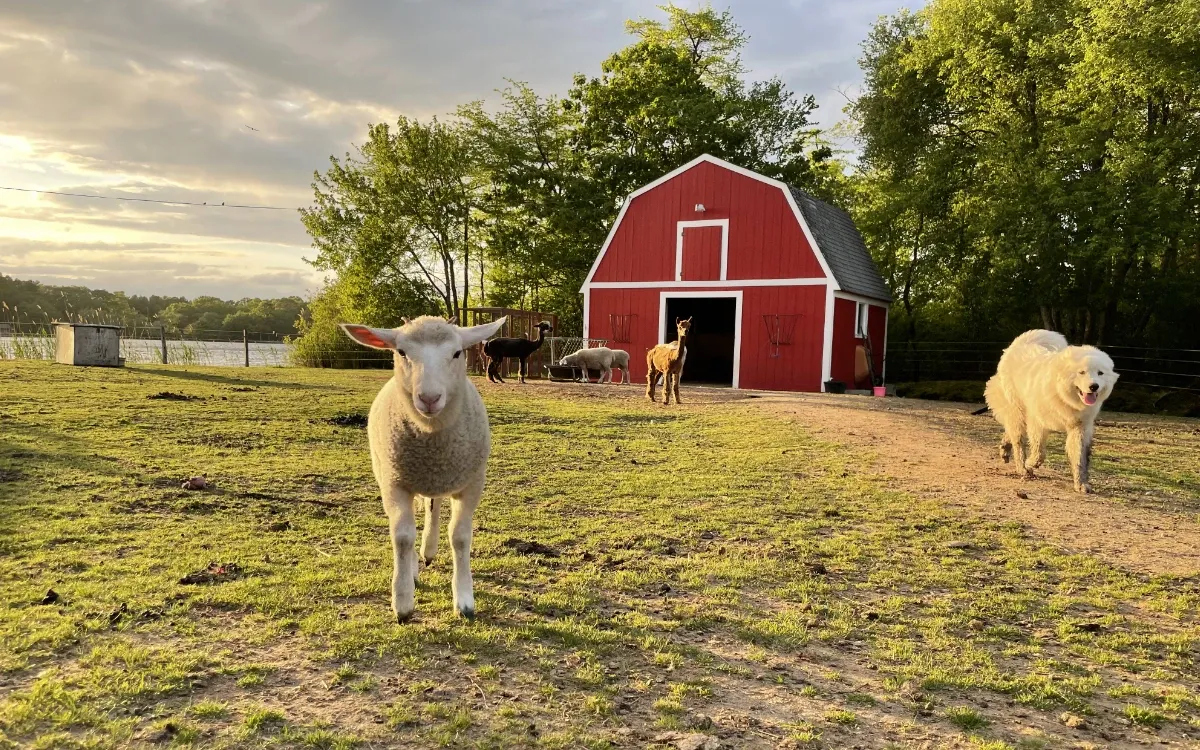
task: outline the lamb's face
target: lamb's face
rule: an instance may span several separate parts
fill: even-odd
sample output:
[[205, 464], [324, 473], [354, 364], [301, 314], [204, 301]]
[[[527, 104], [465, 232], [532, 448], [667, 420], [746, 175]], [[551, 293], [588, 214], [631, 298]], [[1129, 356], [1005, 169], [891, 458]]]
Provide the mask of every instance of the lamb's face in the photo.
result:
[[1098, 349], [1088, 346], [1081, 347], [1069, 347], [1064, 353], [1071, 369], [1067, 371], [1070, 375], [1065, 380], [1066, 398], [1082, 409], [1101, 404], [1110, 395], [1119, 375], [1114, 372], [1114, 366], [1110, 357]]
[[466, 349], [479, 343], [499, 330], [505, 322], [505, 318], [479, 326], [461, 328], [441, 318], [425, 316], [414, 320], [397, 329], [377, 329], [343, 323], [342, 328], [353, 339], [366, 346], [394, 351], [396, 383], [406, 397], [406, 409], [417, 422], [433, 428], [445, 417], [455, 412], [458, 398], [466, 381]]

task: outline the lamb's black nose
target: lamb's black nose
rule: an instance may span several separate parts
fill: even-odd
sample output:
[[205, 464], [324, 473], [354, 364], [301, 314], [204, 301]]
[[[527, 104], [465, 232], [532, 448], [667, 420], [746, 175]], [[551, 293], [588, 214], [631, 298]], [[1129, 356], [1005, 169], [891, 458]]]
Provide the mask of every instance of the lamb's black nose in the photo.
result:
[[1094, 393], [1095, 392], [1099, 390], [1100, 385], [1097, 383], [1092, 383], [1089, 387], [1089, 391]]

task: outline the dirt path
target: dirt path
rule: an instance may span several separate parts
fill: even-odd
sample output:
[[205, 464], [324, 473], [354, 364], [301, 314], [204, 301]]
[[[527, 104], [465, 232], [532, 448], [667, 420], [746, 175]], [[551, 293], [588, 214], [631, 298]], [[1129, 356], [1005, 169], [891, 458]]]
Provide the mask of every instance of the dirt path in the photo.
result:
[[[998, 457], [998, 428], [989, 417], [973, 417], [964, 405], [896, 399], [876, 400], [862, 397], [794, 394], [763, 394], [753, 402], [759, 407], [793, 417], [822, 439], [867, 448], [877, 456], [876, 469], [901, 490], [942, 497], [948, 507], [960, 507], [996, 521], [1016, 520], [1065, 549], [1093, 554], [1133, 571], [1154, 574], [1196, 575], [1200, 570], [1200, 498], [1186, 485], [1181, 489], [1150, 490], [1126, 481], [1123, 474], [1093, 468], [1097, 495], [1080, 495], [1072, 491], [1070, 477], [1061, 460], [1061, 439], [1051, 444], [1049, 465], [1040, 469], [1036, 480], [1023, 480]], [[1200, 425], [1193, 420], [1169, 420], [1120, 414], [1104, 415], [1098, 429], [1097, 464], [1118, 470], [1135, 463], [1170, 464], [1200, 466]], [[1147, 467], [1135, 466], [1130, 472], [1145, 476]]]

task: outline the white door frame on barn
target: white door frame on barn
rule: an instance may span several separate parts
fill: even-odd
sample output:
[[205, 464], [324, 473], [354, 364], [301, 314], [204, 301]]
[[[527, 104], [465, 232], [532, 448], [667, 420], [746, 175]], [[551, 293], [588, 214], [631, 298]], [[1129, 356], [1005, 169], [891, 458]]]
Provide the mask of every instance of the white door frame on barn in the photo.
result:
[[675, 263], [675, 274], [674, 278], [676, 282], [683, 281], [682, 276], [685, 229], [716, 226], [721, 228], [720, 261], [720, 269], [719, 280], [723, 281], [727, 280], [729, 230], [729, 219], [691, 220], [677, 221]]
[[739, 389], [740, 378], [742, 327], [743, 294], [742, 290], [730, 291], [715, 291], [661, 291], [659, 304], [660, 340], [665, 342], [667, 333], [667, 300], [673, 298], [733, 298], [735, 302], [733, 365], [733, 374], [731, 388]]

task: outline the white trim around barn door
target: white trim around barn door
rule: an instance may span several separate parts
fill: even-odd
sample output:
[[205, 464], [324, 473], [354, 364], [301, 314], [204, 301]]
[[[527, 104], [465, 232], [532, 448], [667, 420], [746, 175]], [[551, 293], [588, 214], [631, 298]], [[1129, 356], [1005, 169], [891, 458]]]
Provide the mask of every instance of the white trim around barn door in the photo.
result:
[[720, 251], [720, 271], [719, 280], [723, 281], [727, 279], [729, 230], [729, 218], [722, 219], [694, 220], [677, 221], [675, 264], [675, 274], [674, 278], [676, 282], [682, 282], [683, 242], [685, 229], [702, 227], [717, 226], [722, 228]]
[[671, 298], [735, 298], [735, 333], [733, 355], [733, 367], [732, 388], [736, 389], [740, 388], [740, 377], [742, 329], [743, 292], [739, 290], [735, 291], [660, 291], [659, 320], [660, 341], [665, 341], [668, 323], [667, 318], [667, 300]]

